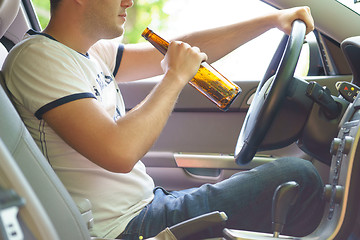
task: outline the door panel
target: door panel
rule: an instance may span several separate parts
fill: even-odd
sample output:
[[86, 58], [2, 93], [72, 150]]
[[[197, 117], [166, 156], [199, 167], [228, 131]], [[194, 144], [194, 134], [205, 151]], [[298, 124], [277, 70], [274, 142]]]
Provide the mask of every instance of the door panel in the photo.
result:
[[[174, 112], [192, 112], [196, 111], [203, 112], [215, 112], [219, 113], [223, 112], [216, 107], [216, 106], [200, 93], [192, 87], [190, 85], [186, 85], [182, 91], [180, 95], [177, 103], [175, 107]], [[130, 109], [137, 105], [141, 101], [146, 97], [153, 87], [157, 84], [158, 80], [156, 77], [152, 80], [142, 80], [129, 83], [122, 83], [119, 85], [123, 95], [127, 108]], [[232, 104], [227, 112], [242, 111], [246, 111], [249, 106], [246, 102], [250, 95], [255, 92], [259, 81], [233, 81], [241, 87], [242, 91]]]
[[[142, 160], [147, 167], [147, 172], [153, 177], [156, 184], [164, 187], [169, 190], [175, 190], [192, 187], [199, 186], [205, 183], [213, 183], [218, 182], [229, 177], [236, 172], [250, 169], [255, 166], [263, 163], [273, 158], [259, 157], [249, 165], [245, 166], [237, 166], [234, 161], [233, 154], [238, 136], [247, 110], [249, 106], [249, 99], [256, 90], [258, 81], [238, 81], [237, 84], [242, 88], [242, 92], [232, 104], [227, 112], [220, 111], [215, 105], [189, 85], [185, 87], [180, 95], [176, 106], [159, 138], [151, 150]], [[120, 86], [126, 105], [129, 109], [137, 105], [151, 90], [156, 85], [157, 81], [137, 81], [137, 82], [122, 84]]]
[[[181, 94], [173, 112], [159, 138], [151, 150], [143, 159], [149, 173], [154, 179], [156, 184], [172, 190], [198, 186], [206, 182], [215, 183], [227, 178], [237, 171], [247, 170], [281, 156], [294, 156], [308, 159], [312, 159], [305, 154], [294, 144], [282, 149], [263, 152], [256, 156], [249, 165], [241, 166], [236, 165], [233, 160], [233, 154], [238, 136], [250, 102], [250, 98], [256, 90], [258, 81], [234, 81], [242, 88], [242, 92], [238, 97], [227, 112], [223, 112], [206, 98], [190, 86], [186, 86]], [[152, 89], [158, 81], [152, 81], [139, 81], [120, 85], [126, 105], [129, 109], [137, 105]], [[352, 76], [324, 77], [309, 77], [308, 81], [316, 81], [323, 85], [328, 85], [334, 94], [337, 92], [334, 88], [336, 81], [350, 81]]]
[[[205, 97], [190, 86], [186, 86], [181, 94], [173, 112], [160, 137], [153, 147], [152, 151], [167, 152], [192, 152], [232, 154], [234, 150], [237, 138], [239, 133], [248, 107], [247, 100], [256, 89], [257, 81], [250, 81], [248, 82], [237, 82], [241, 87], [243, 91], [233, 103], [228, 111], [224, 112], [220, 110], [211, 102]], [[139, 82], [130, 83], [119, 85], [123, 94], [126, 105], [131, 108], [140, 102], [150, 91], [155, 86], [156, 82], [139, 81]]]
[[199, 186], [205, 183], [215, 183], [228, 178], [235, 173], [241, 171], [248, 170], [265, 163], [274, 160], [272, 157], [263, 155], [258, 156], [250, 163], [245, 166], [239, 166], [235, 164], [233, 155], [223, 154], [197, 153], [166, 152], [150, 151], [142, 160], [146, 165], [148, 174], [152, 176], [156, 184], [164, 187], [169, 190], [177, 190]]

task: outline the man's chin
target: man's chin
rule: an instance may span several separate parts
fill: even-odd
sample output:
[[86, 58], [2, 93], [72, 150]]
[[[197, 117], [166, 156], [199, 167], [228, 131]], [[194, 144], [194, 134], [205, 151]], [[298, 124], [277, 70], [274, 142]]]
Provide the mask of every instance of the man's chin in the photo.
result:
[[103, 36], [103, 39], [112, 39], [122, 37], [124, 33], [124, 29], [122, 27], [121, 29], [117, 29], [117, 30]]

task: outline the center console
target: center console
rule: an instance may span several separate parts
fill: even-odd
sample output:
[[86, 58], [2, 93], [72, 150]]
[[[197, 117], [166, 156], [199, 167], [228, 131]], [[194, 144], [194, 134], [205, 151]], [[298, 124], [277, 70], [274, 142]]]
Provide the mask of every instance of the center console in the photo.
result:
[[352, 232], [357, 221], [357, 216], [359, 212], [360, 204], [360, 148], [359, 144], [360, 134], [360, 95], [358, 95], [353, 102], [348, 107], [340, 123], [340, 129], [337, 136], [333, 140], [329, 150], [332, 155], [329, 180], [324, 189], [324, 198], [326, 205], [323, 217], [317, 229], [310, 235], [299, 238], [281, 235], [274, 237], [274, 234], [252, 232], [229, 229], [224, 229], [224, 237], [227, 239], [257, 240], [268, 239], [317, 239], [322, 240], [327, 239], [336, 240], [346, 240]]

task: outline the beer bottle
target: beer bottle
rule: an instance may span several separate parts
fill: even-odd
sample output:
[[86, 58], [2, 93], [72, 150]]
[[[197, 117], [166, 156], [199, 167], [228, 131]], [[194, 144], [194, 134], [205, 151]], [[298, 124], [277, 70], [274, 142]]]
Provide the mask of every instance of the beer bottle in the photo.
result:
[[[189, 84], [199, 91], [214, 103], [216, 104], [218, 108], [224, 111], [228, 110], [230, 105], [241, 91], [240, 87], [235, 84], [226, 78], [222, 75], [209, 64], [203, 61], [197, 73], [192, 80], [189, 81]], [[148, 28], [143, 31], [142, 36], [147, 40], [157, 49], [163, 54], [165, 55], [168, 49], [169, 43], [158, 35]]]

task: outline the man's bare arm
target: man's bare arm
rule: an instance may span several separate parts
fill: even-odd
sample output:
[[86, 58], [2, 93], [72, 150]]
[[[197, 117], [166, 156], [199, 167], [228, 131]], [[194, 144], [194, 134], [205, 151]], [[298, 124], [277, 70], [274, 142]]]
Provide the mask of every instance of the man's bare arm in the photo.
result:
[[[233, 24], [206, 30], [195, 32], [180, 36], [172, 40], [179, 40], [198, 47], [208, 55], [208, 62], [212, 63], [222, 57], [234, 50], [245, 43], [272, 28], [278, 28], [288, 34], [291, 32], [292, 23], [297, 19], [303, 20], [307, 26], [307, 33], [313, 30], [314, 24], [309, 7], [294, 8], [276, 11], [269, 14]], [[138, 44], [126, 45], [124, 52], [123, 59], [116, 77], [118, 82], [123, 82], [141, 79], [162, 74], [162, 70], [160, 66], [160, 62], [164, 56], [149, 44]]]

